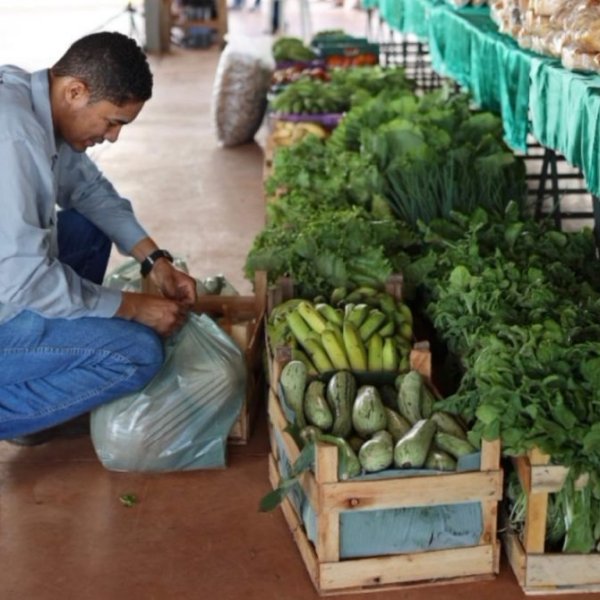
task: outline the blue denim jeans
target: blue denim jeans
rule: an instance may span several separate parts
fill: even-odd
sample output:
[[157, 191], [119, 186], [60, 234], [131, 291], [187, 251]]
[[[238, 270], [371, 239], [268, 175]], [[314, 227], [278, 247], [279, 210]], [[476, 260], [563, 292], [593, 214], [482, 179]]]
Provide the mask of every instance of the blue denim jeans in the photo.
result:
[[[0, 440], [36, 432], [64, 422], [123, 395], [140, 389], [156, 375], [163, 363], [163, 348], [159, 337], [152, 329], [137, 323], [115, 318], [48, 319], [30, 311], [24, 311], [0, 326]], [[112, 244], [103, 233], [76, 211], [59, 211], [58, 226], [58, 237], [60, 260], [69, 265], [81, 276], [97, 283], [102, 283]]]

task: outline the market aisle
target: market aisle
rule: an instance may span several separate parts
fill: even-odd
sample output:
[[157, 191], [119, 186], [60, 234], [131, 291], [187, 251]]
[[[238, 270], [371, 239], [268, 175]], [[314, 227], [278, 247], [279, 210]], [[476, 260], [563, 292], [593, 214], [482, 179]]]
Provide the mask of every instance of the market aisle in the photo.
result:
[[[24, 450], [0, 442], [0, 600], [309, 600], [317, 597], [280, 511], [267, 515], [256, 512], [259, 499], [268, 491], [267, 464], [268, 443], [264, 413], [250, 445], [232, 448], [227, 470], [150, 475], [107, 472], [98, 462], [90, 440], [60, 441]], [[194, 274], [203, 275], [222, 270], [242, 290], [250, 289], [241, 272], [243, 260], [256, 231], [262, 227], [264, 212], [261, 184], [263, 154], [259, 143], [232, 150], [219, 149], [213, 136], [209, 110], [217, 51], [177, 52], [152, 62], [157, 84], [154, 98], [135, 125], [127, 129], [117, 145], [104, 147], [96, 158], [123, 193], [132, 198], [143, 221], [164, 246], [187, 259]], [[371, 594], [372, 600], [460, 600], [464, 598], [515, 599], [523, 597], [512, 575], [505, 566], [498, 582]], [[315, 28], [341, 26], [362, 33], [365, 17], [353, 11], [334, 9], [322, 2], [315, 5]], [[231, 31], [260, 33], [261, 17], [244, 12], [231, 15]], [[127, 509], [118, 500], [124, 493], [136, 493], [140, 503]], [[348, 600], [364, 598], [353, 594]]]

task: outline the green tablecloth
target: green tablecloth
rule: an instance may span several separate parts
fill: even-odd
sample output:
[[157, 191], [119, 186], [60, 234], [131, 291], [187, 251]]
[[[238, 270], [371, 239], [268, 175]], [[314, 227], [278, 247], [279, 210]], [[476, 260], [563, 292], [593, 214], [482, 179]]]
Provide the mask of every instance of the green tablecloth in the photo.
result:
[[363, 0], [362, 4], [363, 8], [378, 8], [381, 16], [391, 28], [403, 33], [411, 33], [423, 40], [427, 40], [429, 35], [428, 20], [429, 9], [443, 0], [413, 0], [409, 1], [401, 0]]
[[379, 6], [379, 0], [361, 0], [361, 5], [363, 9], [367, 9], [378, 8]]
[[468, 8], [456, 10], [444, 4], [431, 9], [429, 16], [429, 44], [433, 68], [437, 71], [454, 79], [470, 90], [477, 105], [502, 115], [506, 142], [515, 149], [525, 151], [528, 130], [529, 95], [531, 62], [535, 55], [518, 47], [515, 41], [505, 35], [500, 34], [497, 27], [490, 18], [488, 8]]
[[581, 169], [585, 177], [588, 189], [595, 195], [600, 195], [600, 76], [596, 75], [571, 72], [562, 68], [558, 60], [536, 59], [532, 63], [530, 100], [532, 116], [532, 133], [540, 143], [563, 154], [569, 163]]
[[457, 9], [439, 0], [362, 0], [378, 6], [388, 24], [401, 32], [414, 34], [428, 42], [434, 70], [453, 79], [470, 90], [476, 103], [481, 107], [502, 115], [506, 142], [515, 149], [525, 151], [527, 136], [530, 131], [540, 143], [561, 153], [573, 165], [580, 168], [585, 175], [588, 188], [593, 194], [600, 195], [600, 76], [577, 73], [563, 69], [558, 60], [541, 56], [520, 48], [511, 37], [499, 33], [497, 27], [490, 18], [488, 7]]

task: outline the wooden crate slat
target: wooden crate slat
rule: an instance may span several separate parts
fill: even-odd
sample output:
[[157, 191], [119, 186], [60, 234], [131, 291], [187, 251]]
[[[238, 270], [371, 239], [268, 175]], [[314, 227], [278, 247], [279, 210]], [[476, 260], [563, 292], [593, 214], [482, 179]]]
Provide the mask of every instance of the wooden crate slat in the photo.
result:
[[315, 508], [318, 515], [317, 526], [317, 554], [320, 562], [331, 562], [340, 560], [340, 514], [329, 505], [326, 495], [324, 494], [325, 484], [337, 481], [338, 477], [338, 450], [336, 446], [319, 443], [316, 450], [316, 470], [315, 477], [317, 484], [317, 493], [318, 503]]
[[520, 482], [526, 493], [554, 493], [560, 491], [563, 486], [569, 471], [567, 467], [556, 465], [540, 465], [531, 464], [527, 456], [523, 456], [512, 457], [512, 462], [519, 477]]
[[501, 447], [501, 439], [490, 441], [482, 440], [481, 457], [481, 471], [496, 471], [500, 469]]
[[[284, 431], [287, 423], [278, 399], [273, 390], [269, 390], [269, 411], [271, 427], [279, 433], [280, 441], [283, 445], [287, 459], [292, 466], [300, 455], [300, 451], [296, 445], [292, 437]], [[313, 507], [317, 506], [318, 500], [317, 485], [315, 475], [310, 472], [306, 472], [300, 478], [300, 483], [309, 501]], [[272, 444], [275, 441], [273, 432], [271, 432], [272, 443], [271, 447], [273, 452], [278, 451], [278, 446]]]
[[502, 472], [471, 472], [455, 473], [417, 477], [380, 480], [352, 480], [324, 485], [324, 499], [333, 510], [346, 511], [376, 510], [414, 506], [439, 505], [476, 501], [499, 501], [502, 497]]
[[569, 468], [559, 466], [550, 465], [546, 466], [531, 466], [531, 492], [536, 493], [554, 493], [561, 490], [565, 482], [569, 472]]
[[417, 342], [414, 346], [410, 354], [410, 366], [412, 370], [416, 370], [428, 380], [431, 381], [432, 368], [430, 347], [428, 342]]
[[526, 522], [524, 536], [524, 545], [528, 554], [533, 553], [543, 553], [545, 546], [545, 538], [547, 518], [548, 500], [548, 495], [544, 493], [531, 493], [527, 495]]
[[517, 534], [512, 531], [509, 525], [507, 525], [502, 537], [504, 548], [508, 559], [516, 578], [519, 584], [522, 588], [525, 587], [525, 577], [527, 562], [527, 556], [521, 543], [518, 538]]
[[352, 588], [379, 586], [396, 583], [429, 580], [434, 576], [440, 580], [492, 573], [493, 569], [495, 551], [493, 545], [445, 549], [444, 550], [361, 559], [321, 564], [320, 587], [325, 591]]
[[582, 586], [593, 585], [600, 586], [600, 557], [594, 554], [586, 555], [552, 554], [528, 555], [527, 560], [526, 586], [557, 586]]
[[[303, 525], [294, 508], [290, 500], [286, 498], [281, 505], [284, 516], [287, 522], [293, 537], [300, 551], [300, 553], [314, 586], [318, 589], [318, 576], [319, 570], [318, 561], [312, 545], [306, 536]], [[279, 475], [274, 457], [269, 455], [269, 470], [271, 483], [274, 488], [277, 486]]]

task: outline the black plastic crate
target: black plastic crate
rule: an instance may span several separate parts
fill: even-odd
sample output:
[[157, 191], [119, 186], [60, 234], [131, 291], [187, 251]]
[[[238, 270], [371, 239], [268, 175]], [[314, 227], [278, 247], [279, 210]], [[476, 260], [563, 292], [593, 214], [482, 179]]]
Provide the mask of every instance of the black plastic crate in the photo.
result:
[[418, 90], [428, 91], [440, 88], [446, 81], [432, 69], [428, 45], [422, 42], [406, 39], [398, 41], [380, 43], [380, 64], [383, 66], [396, 66], [404, 68], [407, 76], [415, 81]]

